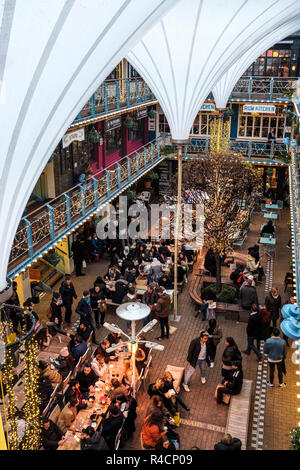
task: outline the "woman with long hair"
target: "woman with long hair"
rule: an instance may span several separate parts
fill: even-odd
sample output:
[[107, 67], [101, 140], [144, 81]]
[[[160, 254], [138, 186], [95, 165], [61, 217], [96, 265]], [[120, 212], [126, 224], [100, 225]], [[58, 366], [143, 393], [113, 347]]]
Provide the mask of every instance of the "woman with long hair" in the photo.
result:
[[231, 337], [226, 337], [225, 344], [225, 348], [222, 357], [222, 375], [226, 380], [230, 374], [231, 369], [232, 371], [232, 362], [235, 361], [242, 361], [242, 357], [238, 347], [233, 338]]
[[161, 437], [167, 433], [164, 429], [164, 422], [162, 413], [159, 411], [155, 411], [150, 415], [146, 417], [142, 427], [142, 441], [144, 449], [153, 449], [158, 443]]

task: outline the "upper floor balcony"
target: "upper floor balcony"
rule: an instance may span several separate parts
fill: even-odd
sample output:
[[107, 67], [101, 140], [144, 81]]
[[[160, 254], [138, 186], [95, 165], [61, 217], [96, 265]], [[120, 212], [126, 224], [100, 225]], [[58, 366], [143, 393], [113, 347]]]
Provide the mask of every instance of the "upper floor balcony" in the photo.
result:
[[[93, 119], [102, 117], [110, 113], [128, 109], [144, 104], [156, 103], [156, 98], [148, 86], [142, 78], [129, 79], [107, 80], [99, 87], [81, 111], [70, 127], [87, 122]], [[238, 81], [233, 90], [228, 101], [244, 101], [287, 102], [291, 99], [289, 94], [297, 78], [255, 77], [242, 77]], [[207, 100], [213, 100], [213, 96], [211, 92]]]

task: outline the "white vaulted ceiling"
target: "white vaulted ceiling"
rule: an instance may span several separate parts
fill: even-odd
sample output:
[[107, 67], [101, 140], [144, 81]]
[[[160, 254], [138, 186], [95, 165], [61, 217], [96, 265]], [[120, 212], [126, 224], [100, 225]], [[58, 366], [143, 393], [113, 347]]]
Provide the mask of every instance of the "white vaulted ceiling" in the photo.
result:
[[188, 139], [191, 127], [195, 117], [203, 102], [218, 81], [235, 63], [235, 62], [275, 29], [294, 18], [300, 13], [300, 0], [181, 0], [174, 8], [150, 30], [136, 46], [127, 55], [128, 59], [144, 78], [156, 96], [167, 118], [173, 139], [183, 140]]
[[0, 290], [4, 287], [7, 265], [14, 236], [26, 203], [41, 173], [57, 144], [85, 103], [118, 63], [154, 22], [176, 4], [175, 0], [0, 0], [0, 128], [1, 132], [0, 149], [0, 218], [1, 222], [0, 235], [1, 256], [0, 271]]

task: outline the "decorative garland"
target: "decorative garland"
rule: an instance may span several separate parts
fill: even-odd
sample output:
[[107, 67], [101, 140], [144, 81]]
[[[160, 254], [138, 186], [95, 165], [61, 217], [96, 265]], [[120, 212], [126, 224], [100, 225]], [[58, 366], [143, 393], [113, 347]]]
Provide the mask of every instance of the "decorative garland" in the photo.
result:
[[39, 377], [37, 357], [38, 347], [38, 343], [34, 337], [29, 337], [25, 342], [25, 404], [24, 411], [25, 409], [25, 417], [26, 425], [25, 434], [22, 445], [22, 450], [38, 450], [40, 446], [41, 427], [40, 408], [41, 402], [38, 391], [38, 381]]

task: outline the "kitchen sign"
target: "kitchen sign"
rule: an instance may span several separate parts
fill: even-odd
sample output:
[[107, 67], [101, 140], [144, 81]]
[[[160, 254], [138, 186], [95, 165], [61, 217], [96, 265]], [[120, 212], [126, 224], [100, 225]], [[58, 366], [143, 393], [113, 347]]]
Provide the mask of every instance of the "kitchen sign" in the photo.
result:
[[105, 121], [106, 127], [106, 131], [110, 131], [117, 128], [121, 127], [122, 121], [121, 122], [121, 117], [118, 117]]
[[62, 140], [63, 148], [65, 148], [69, 146], [73, 141], [83, 141], [85, 138], [85, 133], [84, 128], [80, 128], [75, 131], [68, 133], [64, 135]]
[[245, 104], [243, 107], [243, 112], [248, 113], [258, 113], [275, 114], [276, 112], [276, 107], [272, 105], [264, 104]]

